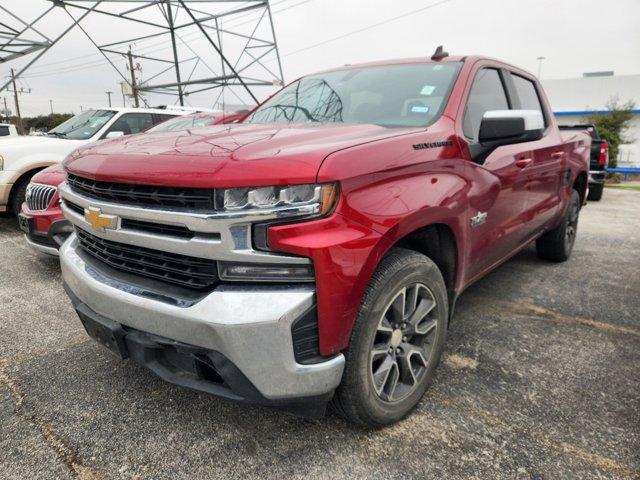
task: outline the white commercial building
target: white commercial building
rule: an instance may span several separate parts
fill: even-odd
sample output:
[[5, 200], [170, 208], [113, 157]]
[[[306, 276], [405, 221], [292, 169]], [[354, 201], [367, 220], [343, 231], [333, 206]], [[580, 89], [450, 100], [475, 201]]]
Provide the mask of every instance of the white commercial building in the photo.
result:
[[594, 113], [606, 113], [607, 105], [613, 98], [617, 98], [621, 105], [630, 100], [634, 102], [635, 106], [633, 111], [634, 115], [626, 134], [633, 142], [620, 146], [618, 157], [618, 167], [640, 167], [640, 75], [613, 75], [613, 71], [589, 74], [579, 78], [542, 80], [543, 85], [551, 103], [552, 108], [560, 124], [572, 124], [585, 122], [585, 117]]

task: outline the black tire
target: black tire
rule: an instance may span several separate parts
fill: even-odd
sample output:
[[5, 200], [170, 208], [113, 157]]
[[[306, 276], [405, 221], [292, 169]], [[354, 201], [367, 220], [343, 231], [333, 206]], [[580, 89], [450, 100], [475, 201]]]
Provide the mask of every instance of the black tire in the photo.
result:
[[587, 200], [592, 201], [599, 201], [602, 199], [604, 187], [604, 184], [591, 184], [589, 187], [589, 191], [588, 193]]
[[543, 259], [555, 262], [561, 262], [566, 261], [570, 256], [576, 239], [580, 207], [581, 207], [580, 196], [576, 190], [572, 190], [570, 198], [562, 220], [558, 227], [544, 234], [536, 240], [536, 248], [538, 256]]
[[[347, 420], [364, 427], [375, 428], [394, 423], [406, 416], [419, 402], [432, 380], [444, 347], [448, 320], [447, 290], [441, 273], [433, 261], [421, 254], [408, 250], [395, 248], [384, 258], [370, 280], [355, 321], [349, 345], [345, 352], [346, 362], [344, 374], [333, 400], [333, 407]], [[397, 325], [389, 337], [389, 344], [385, 343], [386, 339], [380, 340], [382, 324], [387, 321], [389, 312], [407, 320], [402, 323], [402, 339], [398, 340], [396, 335]], [[396, 361], [396, 376], [392, 377], [390, 373], [383, 380], [379, 373], [374, 374], [374, 368], [381, 371], [383, 363]], [[411, 318], [418, 319], [424, 310], [428, 312], [411, 327]], [[396, 379], [396, 385], [385, 390], [392, 378]], [[394, 305], [402, 305], [402, 314], [394, 309]], [[404, 336], [405, 329], [414, 328], [413, 333]], [[382, 352], [384, 359], [380, 360], [373, 351]], [[415, 332], [421, 324], [426, 334]], [[383, 388], [376, 389], [375, 375]], [[400, 392], [394, 400], [395, 391]]]
[[21, 210], [21, 206], [25, 200], [27, 187], [30, 181], [30, 178], [24, 178], [19, 181], [14, 187], [11, 196], [10, 208], [12, 213], [17, 217]]

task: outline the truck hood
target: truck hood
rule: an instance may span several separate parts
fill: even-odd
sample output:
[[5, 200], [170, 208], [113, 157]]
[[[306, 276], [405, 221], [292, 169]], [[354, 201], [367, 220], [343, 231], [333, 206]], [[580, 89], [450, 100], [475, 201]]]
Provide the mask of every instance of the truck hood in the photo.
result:
[[5, 170], [11, 170], [13, 162], [28, 156], [34, 156], [40, 158], [56, 161], [60, 161], [74, 149], [83, 144], [87, 143], [87, 140], [75, 140], [44, 136], [17, 136], [2, 141], [0, 144], [0, 155], [2, 155], [5, 161]]
[[101, 181], [183, 187], [207, 188], [222, 187], [277, 185], [314, 182], [323, 159], [333, 152], [357, 145], [417, 131], [413, 129], [386, 128], [370, 124], [348, 125], [341, 124], [307, 125], [271, 125], [235, 124], [175, 132], [147, 133], [100, 142], [78, 150], [67, 158], [64, 165], [70, 173]]
[[57, 163], [40, 171], [33, 176], [31, 180], [32, 183], [36, 183], [58, 187], [65, 179], [66, 173], [62, 164]]

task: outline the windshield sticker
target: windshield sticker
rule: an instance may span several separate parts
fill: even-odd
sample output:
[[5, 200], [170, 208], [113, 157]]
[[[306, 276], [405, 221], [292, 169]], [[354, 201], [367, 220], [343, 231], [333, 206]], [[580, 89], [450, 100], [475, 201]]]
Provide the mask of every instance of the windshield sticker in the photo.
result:
[[436, 88], [435, 86], [429, 85], [425, 85], [420, 92], [421, 95], [423, 95], [427, 96], [432, 95]]
[[414, 113], [427, 113], [429, 112], [429, 108], [428, 106], [420, 105], [413, 105], [411, 108], [411, 112]]

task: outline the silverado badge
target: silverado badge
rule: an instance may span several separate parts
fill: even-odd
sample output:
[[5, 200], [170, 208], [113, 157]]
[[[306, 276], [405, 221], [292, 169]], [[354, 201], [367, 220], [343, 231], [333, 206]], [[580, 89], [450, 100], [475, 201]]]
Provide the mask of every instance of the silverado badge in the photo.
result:
[[91, 225], [93, 229], [99, 231], [103, 231], [108, 228], [109, 229], [115, 229], [117, 225], [117, 216], [105, 214], [102, 214], [100, 208], [90, 207], [84, 210], [84, 217], [87, 222]]
[[486, 222], [487, 216], [487, 212], [478, 212], [476, 216], [472, 217], [470, 221], [472, 229], [473, 228], [475, 228], [482, 224]]

